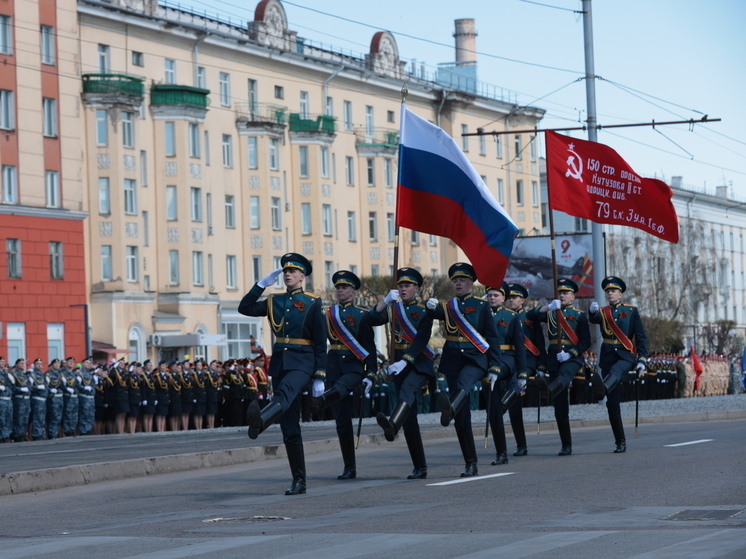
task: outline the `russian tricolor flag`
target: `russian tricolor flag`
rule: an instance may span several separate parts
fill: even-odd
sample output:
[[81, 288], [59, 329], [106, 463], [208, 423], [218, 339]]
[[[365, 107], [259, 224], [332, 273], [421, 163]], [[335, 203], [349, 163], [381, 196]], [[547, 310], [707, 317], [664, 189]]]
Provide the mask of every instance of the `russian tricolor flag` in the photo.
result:
[[446, 132], [411, 112], [402, 103], [400, 141], [398, 193], [396, 223], [402, 227], [451, 239], [462, 249], [474, 267], [479, 280], [484, 285], [499, 286], [503, 280], [518, 229], [510, 217], [498, 203], [457, 144]]

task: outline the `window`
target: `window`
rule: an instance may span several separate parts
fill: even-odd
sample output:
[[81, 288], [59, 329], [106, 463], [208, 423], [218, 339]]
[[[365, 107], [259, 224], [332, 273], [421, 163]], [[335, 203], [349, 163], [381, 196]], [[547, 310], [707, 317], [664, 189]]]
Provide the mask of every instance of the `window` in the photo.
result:
[[523, 180], [517, 180], [516, 183], [516, 204], [520, 206], [524, 205], [523, 184]]
[[306, 235], [310, 235], [312, 233], [311, 218], [311, 208], [310, 203], [301, 203], [301, 226], [302, 234]]
[[329, 116], [333, 116], [334, 113], [333, 108], [333, 98], [329, 96], [327, 96], [325, 100], [325, 115]]
[[193, 285], [198, 286], [204, 286], [204, 269], [203, 252], [199, 251], [192, 251], [192, 279]]
[[393, 160], [389, 158], [384, 158], [384, 164], [385, 186], [388, 188], [393, 188], [393, 184], [394, 180], [393, 175]]
[[350, 101], [343, 101], [343, 112], [344, 130], [352, 130], [353, 128], [352, 109], [352, 105]]
[[50, 275], [51, 279], [63, 279], [64, 275], [63, 264], [63, 246], [62, 242], [54, 241], [49, 242], [50, 264]]
[[537, 159], [537, 147], [536, 136], [532, 136], [530, 140], [529, 148], [530, 150], [530, 160], [534, 163]]
[[221, 105], [226, 107], [230, 106], [231, 102], [230, 95], [230, 75], [225, 72], [219, 72], [219, 89], [220, 101]]
[[128, 215], [136, 215], [137, 213], [136, 181], [132, 179], [124, 179], [124, 212]]
[[130, 282], [137, 282], [139, 278], [138, 246], [126, 246], [126, 259], [127, 281]]
[[213, 226], [212, 213], [212, 193], [206, 193], [205, 198], [205, 206], [206, 220], [208, 228], [208, 235], [212, 235]]
[[[6, 15], [0, 15], [0, 54], [8, 55], [12, 54], [12, 32], [11, 17]], [[42, 26], [42, 31], [43, 29], [45, 26]]]
[[332, 227], [332, 209], [330, 204], [322, 204], [322, 218], [323, 232], [324, 236], [330, 236], [333, 234]]
[[[54, 28], [46, 25], [41, 25], [41, 60], [42, 64], [51, 65], [55, 65], [55, 45]], [[0, 38], [0, 49], [2, 49], [2, 39]], [[0, 31], [0, 36], [2, 36], [2, 31]], [[2, 27], [1, 22], [0, 27]]]
[[132, 51], [131, 56], [132, 64], [133, 66], [144, 67], [144, 56], [142, 52], [134, 51]]
[[209, 135], [209, 131], [205, 130], [204, 133], [205, 158], [205, 164], [209, 166], [210, 164], [210, 150]]
[[254, 255], [252, 258], [253, 280], [254, 283], [258, 282], [263, 276], [262, 271], [261, 260], [261, 256]]
[[2, 167], [2, 203], [9, 204], [17, 204], [18, 202], [16, 166], [4, 165]]
[[257, 110], [258, 96], [258, 85], [256, 79], [248, 79], [247, 83], [248, 89], [248, 95], [249, 109], [252, 113]]
[[310, 119], [309, 110], [309, 94], [305, 91], [300, 91], [300, 119]]
[[320, 156], [321, 178], [329, 178], [330, 174], [329, 161], [329, 148], [325, 147], [320, 147]]
[[196, 123], [189, 123], [189, 153], [190, 157], [195, 158], [200, 158], [200, 142], [199, 125]]
[[504, 183], [502, 178], [498, 178], [497, 181], [497, 200], [500, 205], [504, 205], [505, 204], [505, 200]]
[[50, 98], [43, 98], [43, 133], [45, 137], [57, 137], [57, 133], [58, 129], [57, 124], [57, 104], [56, 99]]
[[101, 253], [101, 277], [102, 281], [112, 281], [113, 276], [112, 261], [112, 245], [102, 245], [100, 253]]
[[412, 232], [411, 230], [411, 244], [414, 246], [419, 246], [420, 242], [420, 239], [419, 232], [413, 230]]
[[274, 87], [274, 97], [277, 99], [284, 99], [284, 87], [276, 85]]
[[14, 118], [15, 114], [14, 109], [14, 92], [7, 90], [0, 90], [0, 129], [10, 130], [14, 130]]
[[270, 170], [279, 170], [279, 141], [275, 138], [269, 138], [269, 164]]
[[431, 235], [433, 234], [429, 235], [429, 245], [435, 247], [433, 246], [437, 246], [437, 235]]
[[518, 160], [522, 160], [522, 137], [519, 135], [515, 135], [514, 139], [515, 145], [515, 159]]
[[167, 217], [166, 215], [168, 221], [175, 221], [178, 219], [177, 206], [177, 187], [174, 185], [166, 185], [166, 209]]
[[190, 191], [191, 209], [191, 220], [194, 222], [202, 222], [202, 207], [201, 188], [191, 187]]
[[140, 182], [141, 186], [146, 187], [148, 184], [148, 176], [147, 153], [145, 150], [140, 150]]
[[96, 142], [98, 146], [108, 146], [108, 134], [107, 111], [103, 109], [96, 109]]
[[21, 243], [20, 239], [13, 239], [9, 238], [6, 240], [7, 262], [7, 268], [8, 278], [22, 278], [21, 252]]
[[378, 238], [377, 223], [377, 212], [369, 212], [369, 241], [377, 242]]
[[232, 141], [232, 136], [228, 134], [222, 134], [222, 148], [223, 166], [227, 168], [233, 168]]
[[260, 217], [259, 196], [250, 196], [250, 229], [260, 229]]
[[367, 185], [373, 187], [371, 186], [375, 186], [375, 158], [366, 158], [366, 171]]
[[46, 206], [52, 208], [56, 208], [60, 207], [60, 192], [59, 173], [56, 171], [45, 171]]
[[225, 228], [235, 228], [235, 197], [232, 195], [225, 195]]
[[461, 139], [462, 147], [462, 151], [467, 152], [469, 151], [469, 138], [468, 136], [464, 136], [464, 134], [468, 133], [468, 125], [466, 124], [462, 124], [461, 127], [461, 131], [462, 135]]
[[368, 138], [372, 138], [374, 131], [374, 110], [372, 106], [365, 106], [365, 124], [366, 134]]
[[175, 84], [177, 80], [176, 77], [176, 64], [175, 60], [169, 59], [165, 59], [164, 63], [165, 71], [165, 78], [164, 80], [166, 84]]
[[575, 232], [588, 232], [588, 220], [584, 218], [581, 218], [575, 217]]
[[533, 181], [531, 182], [532, 188], [532, 204], [535, 208], [539, 206], [539, 186], [537, 181]]
[[172, 157], [176, 155], [176, 145], [175, 126], [175, 122], [167, 121], [165, 124], [165, 155], [168, 157]]
[[326, 289], [331, 289], [335, 287], [332, 280], [334, 272], [334, 266], [332, 261], [325, 261], [324, 263], [325, 281], [325, 285]]
[[271, 197], [271, 225], [273, 230], [277, 231], [281, 230], [281, 199], [278, 197]]
[[196, 80], [195, 86], [199, 88], [206, 89], [207, 85], [206, 68], [202, 66], [197, 66], [195, 78]]
[[354, 161], [352, 156], [345, 156], [345, 170], [346, 184], [350, 186], [354, 186], [355, 182], [354, 181]]
[[388, 111], [387, 112], [387, 122], [390, 123], [394, 123], [395, 121], [395, 112], [390, 110]]
[[143, 246], [149, 246], [149, 237], [150, 231], [149, 226], [148, 211], [142, 211], [141, 215], [142, 217], [143, 242]]
[[485, 156], [486, 154], [486, 137], [487, 136], [483, 135], [478, 136], [479, 151], [479, 155], [481, 156]]
[[[386, 215], [387, 235], [388, 241], [394, 241], [395, 233], [395, 221], [393, 213], [387, 213]], [[413, 236], [413, 240], [412, 244], [414, 244], [414, 233]]]
[[375, 277], [379, 276], [379, 265], [375, 264], [373, 265], [371, 265], [371, 274], [374, 278]]
[[110, 49], [108, 45], [98, 44], [97, 50], [98, 56], [98, 69], [99, 73], [109, 73], [111, 67], [110, 62]]
[[356, 223], [356, 213], [353, 211], [348, 211], [347, 214], [348, 241], [355, 242], [357, 241]]
[[300, 177], [307, 178], [309, 175], [308, 149], [307, 146], [299, 146], [299, 173]]
[[130, 112], [122, 112], [122, 131], [123, 147], [130, 148], [134, 147], [134, 113]]
[[258, 148], [257, 141], [257, 137], [248, 137], [248, 168], [253, 170], [258, 168], [258, 154], [257, 150]]
[[237, 261], [235, 255], [226, 255], [226, 287], [233, 289], [237, 287]]
[[180, 281], [179, 266], [179, 250], [169, 250], [169, 285], [175, 286], [179, 285]]
[[98, 181], [99, 203], [99, 213], [107, 215], [111, 214], [110, 191], [110, 181], [108, 177], [99, 177]]
[[502, 135], [497, 135], [495, 136], [496, 148], [496, 158], [502, 159], [503, 157], [502, 139]]

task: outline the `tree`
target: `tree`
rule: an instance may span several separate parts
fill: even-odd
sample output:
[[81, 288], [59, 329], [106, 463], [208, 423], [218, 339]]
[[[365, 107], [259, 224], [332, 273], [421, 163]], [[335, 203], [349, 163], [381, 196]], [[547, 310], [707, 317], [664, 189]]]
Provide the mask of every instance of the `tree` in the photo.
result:
[[685, 333], [685, 325], [679, 321], [650, 317], [643, 317], [642, 319], [648, 339], [649, 353], [681, 353], [685, 348], [683, 341]]
[[732, 347], [731, 332], [736, 327], [736, 323], [731, 320], [719, 320], [714, 323], [706, 325], [703, 329], [703, 336], [706, 342], [707, 346], [711, 353], [720, 354], [732, 353], [739, 350]]

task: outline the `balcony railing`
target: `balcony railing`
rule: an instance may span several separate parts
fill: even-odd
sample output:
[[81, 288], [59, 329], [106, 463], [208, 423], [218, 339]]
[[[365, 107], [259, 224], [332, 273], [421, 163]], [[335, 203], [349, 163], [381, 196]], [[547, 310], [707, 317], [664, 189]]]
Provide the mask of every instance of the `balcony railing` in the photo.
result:
[[289, 120], [289, 129], [293, 132], [316, 132], [330, 134], [335, 134], [336, 128], [336, 118], [330, 115], [316, 114], [310, 114], [290, 113]]
[[206, 89], [183, 85], [171, 84], [153, 84], [150, 89], [150, 105], [171, 105], [184, 106], [202, 109], [206, 109], [209, 103], [209, 98], [210, 90]]
[[123, 74], [103, 73], [95, 73], [82, 75], [83, 81], [83, 93], [106, 94], [120, 94], [129, 95], [135, 97], [142, 97], [144, 92], [143, 78]]
[[399, 144], [399, 129], [357, 127], [354, 131], [356, 145], [371, 146], [379, 146], [393, 148], [398, 148]]
[[287, 107], [269, 103], [236, 103], [236, 113], [237, 119], [250, 123], [285, 125], [287, 120]]

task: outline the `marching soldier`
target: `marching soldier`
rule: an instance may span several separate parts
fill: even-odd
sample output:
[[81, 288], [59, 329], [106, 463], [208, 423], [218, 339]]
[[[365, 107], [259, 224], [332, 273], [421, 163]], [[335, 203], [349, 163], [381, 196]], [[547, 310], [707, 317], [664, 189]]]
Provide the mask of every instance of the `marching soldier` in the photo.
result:
[[558, 455], [563, 456], [572, 454], [572, 442], [569, 419], [569, 405], [567, 388], [577, 372], [584, 365], [583, 354], [590, 346], [590, 334], [587, 315], [572, 305], [579, 288], [575, 282], [566, 278], [559, 278], [558, 283], [559, 299], [555, 299], [547, 305], [535, 308], [527, 313], [527, 318], [535, 322], [546, 322], [549, 341], [547, 365], [549, 373], [549, 383], [541, 372], [537, 372], [537, 384], [554, 406], [556, 420], [562, 446]]
[[486, 300], [472, 295], [471, 291], [477, 276], [471, 264], [458, 262], [449, 268], [448, 274], [452, 282], [456, 296], [448, 301], [440, 303], [434, 298], [429, 299], [426, 305], [435, 318], [445, 322], [446, 339], [441, 360], [441, 370], [445, 372], [451, 396], [444, 392], [439, 395], [438, 403], [441, 413], [441, 425], [447, 427], [455, 418], [455, 427], [466, 466], [461, 478], [475, 476], [478, 472], [478, 459], [473, 435], [469, 405], [469, 396], [474, 384], [487, 376], [491, 383], [495, 383], [500, 373], [501, 363], [499, 345], [495, 324]]
[[601, 282], [609, 305], [602, 308], [594, 301], [590, 307], [590, 322], [601, 325], [603, 341], [599, 357], [599, 365], [603, 378], [603, 386], [607, 400], [606, 404], [616, 446], [614, 453], [626, 453], [626, 442], [620, 408], [620, 395], [619, 386], [622, 376], [634, 368], [640, 376], [644, 373], [648, 355], [647, 337], [637, 308], [622, 303], [622, 295], [626, 290], [626, 284], [619, 277], [609, 276]]
[[30, 392], [31, 396], [30, 400], [31, 410], [31, 434], [32, 440], [41, 440], [45, 438], [45, 431], [47, 410], [48, 388], [48, 383], [43, 368], [43, 361], [38, 357], [33, 364], [33, 368], [28, 374]]
[[[274, 387], [274, 399], [262, 410], [256, 400], [249, 405], [247, 416], [249, 425], [248, 436], [255, 440], [268, 426], [279, 420], [293, 478], [291, 487], [286, 491], [285, 495], [298, 495], [306, 492], [306, 474], [302, 435], [300, 425], [300, 404], [297, 397], [312, 378], [321, 381], [325, 380], [326, 360], [326, 325], [320, 299], [303, 291], [303, 280], [312, 273], [312, 265], [305, 257], [296, 253], [287, 253], [281, 257], [282, 267], [272, 272], [257, 282], [241, 301], [238, 311], [245, 316], [267, 316], [276, 338], [273, 348], [269, 371]], [[279, 294], [271, 294], [263, 301], [258, 301], [265, 289], [273, 285], [282, 273], [287, 292]], [[321, 395], [322, 389], [313, 395]]]
[[330, 343], [327, 359], [326, 375], [330, 388], [317, 397], [318, 391], [324, 388], [323, 381], [315, 379], [311, 404], [320, 410], [333, 405], [337, 433], [345, 469], [336, 479], [347, 480], [356, 478], [355, 444], [352, 420], [352, 399], [347, 396], [359, 387], [361, 381], [365, 386], [365, 393], [369, 392], [375, 377], [377, 354], [375, 344], [373, 327], [384, 323], [383, 310], [394, 300], [398, 299], [398, 291], [392, 289], [376, 307], [377, 314], [354, 305], [355, 292], [361, 287], [360, 279], [352, 271], [342, 270], [336, 272], [332, 278], [338, 303], [326, 309], [327, 331]]
[[[427, 479], [427, 464], [417, 417], [418, 407], [414, 399], [421, 399], [423, 390], [431, 379], [435, 379], [433, 364], [434, 352], [428, 345], [432, 327], [432, 314], [427, 312], [427, 308], [417, 300], [417, 293], [423, 282], [423, 276], [415, 269], [406, 267], [397, 270], [398, 297], [392, 297], [393, 309], [394, 363], [388, 367], [388, 373], [397, 389], [398, 399], [390, 418], [380, 411], [377, 415], [377, 422], [383, 430], [387, 441], [393, 441], [402, 427], [414, 469], [407, 479]], [[388, 313], [382, 313], [387, 321]]]

